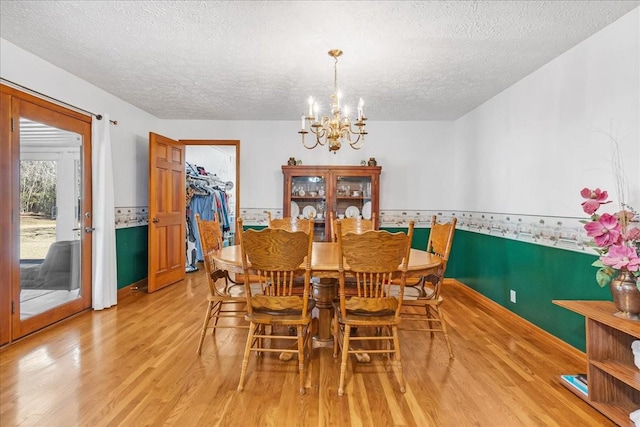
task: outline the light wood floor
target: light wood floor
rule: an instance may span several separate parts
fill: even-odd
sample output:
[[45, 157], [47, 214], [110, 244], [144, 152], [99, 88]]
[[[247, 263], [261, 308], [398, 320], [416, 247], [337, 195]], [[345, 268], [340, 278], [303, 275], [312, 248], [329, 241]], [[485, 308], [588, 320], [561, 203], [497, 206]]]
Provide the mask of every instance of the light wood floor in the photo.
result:
[[396, 377], [385, 369], [383, 356], [372, 354], [372, 364], [349, 363], [345, 396], [338, 397], [339, 362], [334, 360], [330, 349], [315, 349], [312, 367], [312, 385], [304, 397], [298, 394], [296, 361], [280, 362], [276, 355], [250, 359], [245, 392], [236, 392], [246, 330], [221, 329], [214, 338], [207, 336], [202, 356], [195, 355], [201, 322], [205, 307], [206, 286], [202, 271], [187, 275], [187, 280], [150, 295], [128, 289], [115, 308], [97, 312], [86, 312], [3, 349], [0, 353], [0, 425], [7, 426], [219, 426], [612, 426], [608, 420], [560, 385], [558, 375], [585, 371], [583, 355], [456, 282], [447, 283], [444, 293], [456, 359], [450, 362], [442, 337], [403, 331], [400, 338], [408, 391], [400, 393]]

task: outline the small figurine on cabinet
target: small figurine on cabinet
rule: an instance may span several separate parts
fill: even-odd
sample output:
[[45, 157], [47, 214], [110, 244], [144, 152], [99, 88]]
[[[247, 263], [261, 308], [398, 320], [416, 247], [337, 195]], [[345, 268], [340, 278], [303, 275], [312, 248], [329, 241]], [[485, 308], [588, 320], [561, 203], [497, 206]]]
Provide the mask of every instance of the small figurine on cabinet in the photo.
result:
[[294, 157], [290, 157], [288, 161], [287, 160], [287, 165], [296, 165], [296, 159]]
[[377, 162], [375, 158], [373, 157], [371, 157], [368, 162], [368, 165], [371, 166], [377, 166]]

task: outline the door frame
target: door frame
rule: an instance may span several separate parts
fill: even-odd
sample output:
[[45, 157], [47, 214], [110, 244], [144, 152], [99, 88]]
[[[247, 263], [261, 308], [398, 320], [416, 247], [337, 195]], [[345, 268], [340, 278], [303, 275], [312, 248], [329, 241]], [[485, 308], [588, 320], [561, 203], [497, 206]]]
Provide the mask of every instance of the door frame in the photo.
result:
[[83, 136], [82, 165], [82, 212], [89, 212], [89, 217], [83, 216], [82, 228], [91, 228], [92, 205], [91, 154], [91, 127], [92, 117], [2, 84], [0, 84], [3, 105], [8, 102], [11, 107], [7, 113], [3, 107], [1, 140], [3, 172], [1, 176], [9, 191], [3, 191], [0, 197], [0, 203], [3, 207], [0, 222], [0, 226], [7, 235], [2, 244], [2, 256], [0, 260], [0, 273], [9, 272], [8, 286], [0, 287], [2, 304], [0, 304], [0, 331], [10, 336], [1, 336], [0, 345], [10, 342], [91, 307], [92, 293], [92, 233], [81, 233], [82, 248], [81, 261], [81, 297], [24, 320], [20, 320], [20, 232], [19, 191], [20, 157], [20, 130], [18, 122], [22, 108], [38, 115], [37, 120], [48, 125], [75, 132]]

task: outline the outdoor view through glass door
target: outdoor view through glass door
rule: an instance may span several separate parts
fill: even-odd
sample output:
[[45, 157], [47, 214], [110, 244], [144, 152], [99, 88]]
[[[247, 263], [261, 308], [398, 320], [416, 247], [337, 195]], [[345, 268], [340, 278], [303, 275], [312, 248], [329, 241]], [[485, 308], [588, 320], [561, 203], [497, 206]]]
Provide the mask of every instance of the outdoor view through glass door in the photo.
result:
[[23, 320], [80, 297], [81, 293], [81, 206], [82, 165], [81, 156], [82, 139], [81, 135], [36, 122], [20, 117], [20, 319]]

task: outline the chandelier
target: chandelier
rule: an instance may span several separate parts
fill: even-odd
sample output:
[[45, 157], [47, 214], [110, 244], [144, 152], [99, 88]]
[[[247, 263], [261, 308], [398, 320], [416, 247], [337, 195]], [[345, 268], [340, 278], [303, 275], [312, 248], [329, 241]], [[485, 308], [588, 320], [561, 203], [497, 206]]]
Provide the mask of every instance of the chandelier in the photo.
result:
[[[357, 110], [357, 118], [354, 124], [357, 128], [357, 130], [352, 129], [352, 123], [349, 114], [348, 106], [344, 106], [341, 112], [341, 94], [337, 86], [337, 69], [338, 57], [342, 55], [342, 51], [338, 49], [328, 51], [329, 56], [334, 57], [334, 91], [331, 97], [331, 105], [330, 116], [324, 116], [319, 119], [319, 105], [310, 97], [308, 101], [309, 108], [307, 117], [303, 114], [301, 118], [301, 131], [297, 132], [302, 135], [302, 143], [305, 148], [312, 149], [319, 145], [322, 146], [328, 145], [329, 151], [334, 153], [341, 148], [343, 143], [348, 144], [354, 149], [360, 150], [364, 145], [366, 118], [363, 111], [364, 100], [360, 98]], [[315, 143], [308, 145], [305, 141], [305, 135], [309, 133], [306, 129], [306, 124], [307, 120], [309, 123], [310, 132], [315, 135]], [[357, 135], [357, 137], [353, 142], [351, 138]]]

